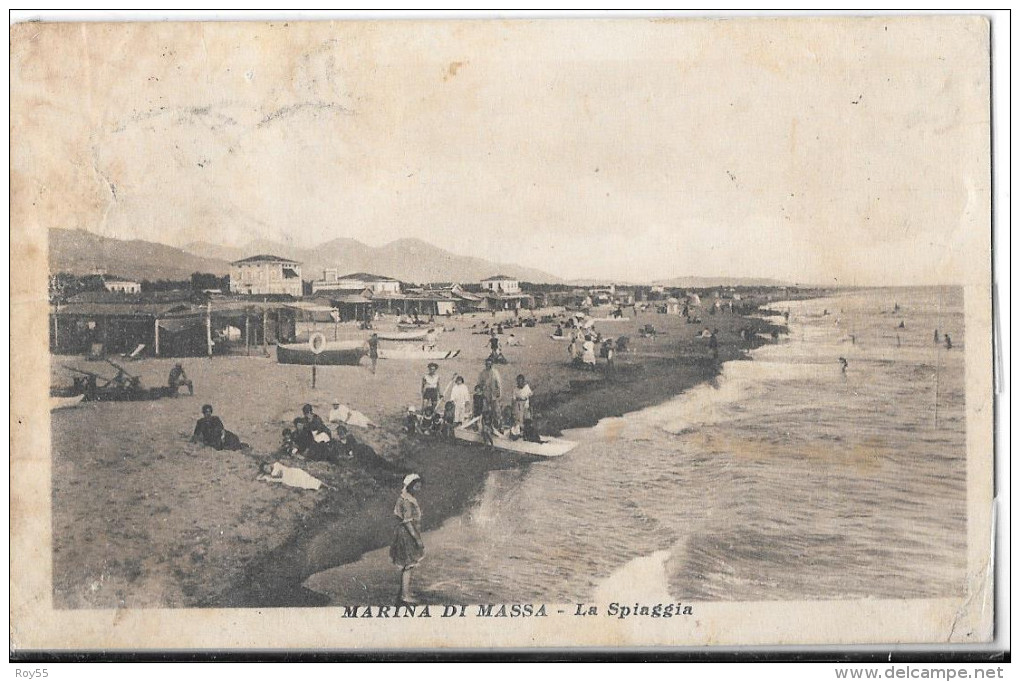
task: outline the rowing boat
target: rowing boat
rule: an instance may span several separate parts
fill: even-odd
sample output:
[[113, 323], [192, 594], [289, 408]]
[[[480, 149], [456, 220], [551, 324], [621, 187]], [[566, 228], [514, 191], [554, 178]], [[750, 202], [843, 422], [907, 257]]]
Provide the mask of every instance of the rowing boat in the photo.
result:
[[384, 348], [379, 348], [379, 359], [406, 360], [442, 360], [451, 359], [459, 355], [460, 349], [447, 351], [433, 349], [429, 350], [418, 348], [409, 349], [401, 348], [394, 349]]
[[[543, 458], [555, 458], [566, 454], [577, 446], [576, 442], [554, 437], [543, 437], [542, 442], [538, 443], [521, 439], [514, 440], [494, 433], [491, 445], [497, 449], [520, 454]], [[458, 440], [473, 443], [485, 443], [481, 433], [468, 428], [454, 428], [454, 437]]]
[[324, 344], [322, 349], [317, 358], [307, 343], [277, 344], [277, 359], [279, 364], [318, 365], [358, 365], [362, 356], [366, 354], [367, 350], [365, 342], [361, 341], [329, 341]]
[[623, 322], [630, 321], [630, 317], [600, 317], [598, 318], [591, 318], [590, 321], [593, 322]]
[[84, 398], [84, 394], [81, 394], [73, 396], [50, 396], [50, 407], [51, 411], [56, 410], [74, 407], [80, 405]]

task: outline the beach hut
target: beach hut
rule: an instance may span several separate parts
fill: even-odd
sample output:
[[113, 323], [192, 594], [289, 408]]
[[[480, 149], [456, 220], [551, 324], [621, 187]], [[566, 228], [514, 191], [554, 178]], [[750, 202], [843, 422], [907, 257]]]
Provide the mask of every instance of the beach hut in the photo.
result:
[[201, 297], [191, 292], [157, 292], [145, 295], [103, 291], [81, 293], [54, 307], [50, 315], [50, 348], [53, 353], [79, 354], [88, 352], [97, 354], [118, 353], [130, 353], [142, 345], [150, 354], [157, 344], [157, 321], [168, 316], [193, 319], [200, 325], [204, 323], [205, 306], [201, 304]]

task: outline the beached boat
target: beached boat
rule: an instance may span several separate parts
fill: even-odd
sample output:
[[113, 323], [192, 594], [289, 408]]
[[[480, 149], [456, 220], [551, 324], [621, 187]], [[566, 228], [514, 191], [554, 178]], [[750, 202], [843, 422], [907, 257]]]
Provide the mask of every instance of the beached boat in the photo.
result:
[[429, 350], [420, 348], [399, 348], [397, 349], [379, 348], [379, 359], [406, 360], [444, 360], [453, 358], [459, 356], [460, 349], [447, 351], [433, 349]]
[[84, 394], [81, 394], [73, 396], [50, 396], [50, 407], [51, 411], [56, 410], [75, 407], [81, 404], [84, 399]]
[[631, 317], [613, 317], [605, 317], [591, 318], [590, 322], [623, 322], [630, 321]]
[[376, 332], [379, 340], [396, 341], [406, 341], [423, 340], [428, 333], [428, 329], [418, 329], [420, 330], [402, 331], [380, 331]]
[[444, 325], [431, 324], [425, 323], [420, 324], [406, 323], [398, 323], [397, 327], [399, 331], [413, 331], [434, 329], [437, 333], [445, 330]]
[[366, 344], [362, 341], [327, 341], [317, 359], [307, 343], [281, 344], [277, 345], [277, 357], [278, 363], [285, 364], [312, 365], [357, 365], [367, 352]]
[[[516, 440], [494, 434], [492, 446], [498, 449], [519, 454], [542, 458], [552, 458], [561, 456], [566, 454], [577, 446], [576, 442], [554, 437], [543, 437], [542, 442], [538, 443], [520, 439]], [[458, 440], [473, 443], [485, 443], [480, 432], [467, 428], [454, 428], [454, 437]]]
[[559, 336], [552, 334], [551, 333], [548, 337], [555, 341], [561, 341], [565, 340], [569, 338], [567, 335], [563, 335]]

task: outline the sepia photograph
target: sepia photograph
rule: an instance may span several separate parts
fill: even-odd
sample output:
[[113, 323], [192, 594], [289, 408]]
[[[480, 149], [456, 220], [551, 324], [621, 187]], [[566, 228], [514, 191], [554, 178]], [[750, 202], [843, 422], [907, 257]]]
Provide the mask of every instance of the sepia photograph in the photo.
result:
[[983, 643], [994, 637], [995, 593], [990, 25], [981, 15], [642, 19], [21, 22], [10, 25], [11, 141], [11, 650], [405, 650]]

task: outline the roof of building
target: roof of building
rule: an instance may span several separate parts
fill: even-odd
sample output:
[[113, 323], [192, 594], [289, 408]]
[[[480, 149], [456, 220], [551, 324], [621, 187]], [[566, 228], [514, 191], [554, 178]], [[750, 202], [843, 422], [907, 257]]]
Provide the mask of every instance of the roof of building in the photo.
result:
[[484, 300], [484, 297], [464, 290], [459, 290], [451, 292], [454, 297], [468, 301], [476, 302]]
[[504, 275], [496, 275], [480, 280], [484, 282], [487, 281], [519, 281], [519, 278], [511, 277]]
[[368, 304], [372, 302], [372, 299], [359, 295], [352, 295], [342, 294], [342, 295], [330, 297], [334, 304]]
[[269, 254], [261, 254], [231, 262], [232, 265], [255, 263], [265, 262], [266, 263], [285, 263], [289, 264], [300, 265], [300, 262]]
[[291, 303], [287, 303], [284, 307], [297, 310], [314, 313], [317, 312], [328, 313], [333, 310], [333, 306], [307, 301], [296, 301]]
[[347, 279], [365, 281], [375, 281], [396, 282], [400, 281], [390, 277], [382, 276], [369, 273], [358, 272], [341, 276], [337, 279], [342, 280]]
[[360, 293], [367, 290], [371, 291], [370, 287], [362, 285], [354, 285], [342, 282], [330, 282], [319, 280], [312, 283], [317, 292], [353, 292]]
[[101, 317], [157, 317], [172, 313], [185, 313], [203, 310], [205, 308], [188, 303], [154, 303], [150, 302], [118, 303], [105, 303], [85, 302], [83, 303], [68, 303], [52, 309], [54, 313], [60, 315], [71, 315]]

